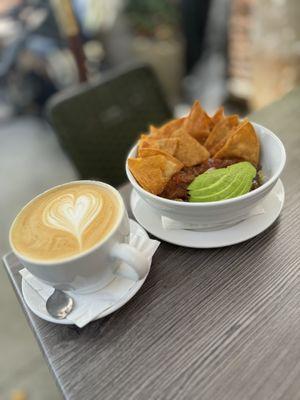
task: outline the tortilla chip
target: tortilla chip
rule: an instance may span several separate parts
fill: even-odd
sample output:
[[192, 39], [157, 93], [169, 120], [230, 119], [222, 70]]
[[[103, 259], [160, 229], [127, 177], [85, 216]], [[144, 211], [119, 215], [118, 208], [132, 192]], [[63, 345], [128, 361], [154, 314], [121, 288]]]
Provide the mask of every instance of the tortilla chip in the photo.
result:
[[144, 148], [140, 150], [140, 152], [139, 157], [143, 158], [151, 156], [160, 155], [162, 155], [168, 158], [168, 160], [169, 160], [176, 164], [180, 167], [183, 168], [183, 163], [176, 158], [174, 157], [170, 154], [162, 150], [155, 148]]
[[219, 107], [211, 119], [214, 126], [215, 125], [219, 122], [225, 118], [224, 111], [224, 107], [220, 106], [222, 107]]
[[146, 190], [152, 193], [157, 195], [161, 193], [172, 176], [182, 168], [182, 164], [177, 161], [175, 162], [168, 157], [174, 158], [172, 156], [166, 157], [168, 156], [161, 154], [150, 156], [143, 158], [128, 158], [128, 166], [131, 172], [139, 184]]
[[141, 135], [141, 139], [139, 141], [138, 150], [138, 154], [140, 157], [140, 152], [142, 149], [149, 148], [156, 148], [164, 151], [172, 155], [174, 154], [178, 144], [178, 140], [176, 138], [156, 139], [148, 135]]
[[259, 160], [260, 145], [259, 140], [256, 134], [255, 130], [252, 125], [248, 120], [246, 120], [239, 125], [237, 129], [230, 134], [224, 145], [214, 156], [214, 158], [228, 159], [235, 158], [240, 158], [251, 163], [257, 167]]
[[177, 118], [179, 119], [174, 119], [166, 123], [160, 127], [159, 128], [152, 126], [150, 126], [150, 133], [151, 137], [160, 138], [170, 138], [174, 132], [180, 128], [183, 125], [185, 118]]
[[173, 137], [178, 139], [178, 143], [177, 148], [173, 156], [179, 160], [186, 166], [193, 166], [198, 164], [208, 159], [209, 157], [209, 153], [205, 147], [201, 145], [198, 141], [188, 134], [182, 129], [173, 133]]
[[193, 105], [189, 115], [185, 120], [183, 125], [183, 129], [190, 135], [196, 139], [196, 140], [202, 144], [204, 143], [209, 134], [209, 133], [213, 126], [213, 123], [211, 119], [208, 115], [202, 108], [199, 101], [195, 101]]
[[151, 137], [150, 136], [154, 138], [159, 138], [159, 128], [154, 126], [155, 125], [150, 125], [149, 128], [149, 135], [147, 136]]
[[212, 156], [213, 155], [222, 148], [229, 135], [232, 130], [237, 127], [239, 123], [239, 119], [237, 115], [232, 115], [224, 118], [216, 124], [210, 133], [206, 140], [204, 145]]

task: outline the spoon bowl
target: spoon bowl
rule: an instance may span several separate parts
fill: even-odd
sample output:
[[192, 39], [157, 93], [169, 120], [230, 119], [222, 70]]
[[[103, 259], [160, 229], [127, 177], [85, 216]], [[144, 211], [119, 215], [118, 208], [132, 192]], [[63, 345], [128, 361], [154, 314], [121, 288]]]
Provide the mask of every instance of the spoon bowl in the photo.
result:
[[61, 290], [55, 289], [51, 296], [47, 299], [46, 304], [46, 308], [49, 314], [53, 317], [57, 319], [65, 319], [67, 316], [73, 309], [74, 305], [74, 301], [71, 297]]

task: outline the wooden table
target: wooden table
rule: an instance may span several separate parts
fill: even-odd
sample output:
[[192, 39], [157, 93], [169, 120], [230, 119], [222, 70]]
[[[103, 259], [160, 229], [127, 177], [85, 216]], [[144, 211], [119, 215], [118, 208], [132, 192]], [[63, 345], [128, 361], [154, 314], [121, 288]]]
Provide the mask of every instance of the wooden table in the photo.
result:
[[300, 398], [300, 290], [299, 269], [300, 247], [300, 220], [299, 215], [300, 195], [300, 134], [299, 130], [300, 90], [296, 90], [273, 105], [253, 115], [252, 119], [274, 130], [284, 142], [287, 150], [287, 163], [283, 178], [286, 194], [286, 203], [280, 218], [267, 231], [247, 242], [227, 248], [210, 250], [194, 250], [163, 243], [154, 257], [150, 275], [139, 293], [122, 309], [110, 316], [92, 323], [83, 329], [47, 323], [33, 315], [24, 304], [20, 290], [19, 264], [14, 255], [8, 255], [5, 265], [24, 311], [60, 388], [67, 399], [144, 400], [158, 399], [169, 400], [189, 399], [214, 400], [279, 400], [295, 400]]

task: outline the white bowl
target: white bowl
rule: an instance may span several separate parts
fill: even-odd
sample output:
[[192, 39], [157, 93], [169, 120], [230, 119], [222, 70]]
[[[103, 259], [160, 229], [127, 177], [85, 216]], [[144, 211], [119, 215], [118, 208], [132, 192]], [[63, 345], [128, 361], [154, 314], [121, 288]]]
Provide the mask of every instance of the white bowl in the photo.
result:
[[[256, 123], [252, 123], [260, 140], [261, 146], [260, 162], [265, 177], [265, 181], [262, 186], [248, 193], [238, 197], [221, 201], [196, 203], [180, 202], [159, 197], [148, 192], [139, 185], [129, 170], [127, 160], [126, 163], [126, 172], [129, 180], [140, 197], [150, 205], [157, 214], [185, 223], [197, 223], [212, 229], [233, 224], [246, 218], [250, 215], [253, 210], [274, 187], [282, 172], [286, 161], [286, 155], [284, 147], [279, 138], [272, 132], [268, 129]], [[137, 145], [135, 145], [128, 154], [128, 158], [136, 157], [137, 151]]]

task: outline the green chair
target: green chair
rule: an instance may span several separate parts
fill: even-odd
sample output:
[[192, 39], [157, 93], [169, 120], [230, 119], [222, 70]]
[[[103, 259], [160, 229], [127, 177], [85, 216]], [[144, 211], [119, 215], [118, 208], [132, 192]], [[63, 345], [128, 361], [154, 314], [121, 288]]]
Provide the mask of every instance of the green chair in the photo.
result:
[[47, 105], [48, 116], [63, 147], [77, 169], [82, 179], [97, 179], [118, 186], [126, 180], [125, 169], [125, 161], [127, 153], [136, 140], [139, 134], [147, 130], [149, 124], [160, 124], [172, 117], [171, 111], [166, 101], [156, 77], [150, 67], [145, 65], [136, 65], [129, 68], [108, 73], [99, 81], [81, 85], [75, 88], [58, 93], [51, 98]]

